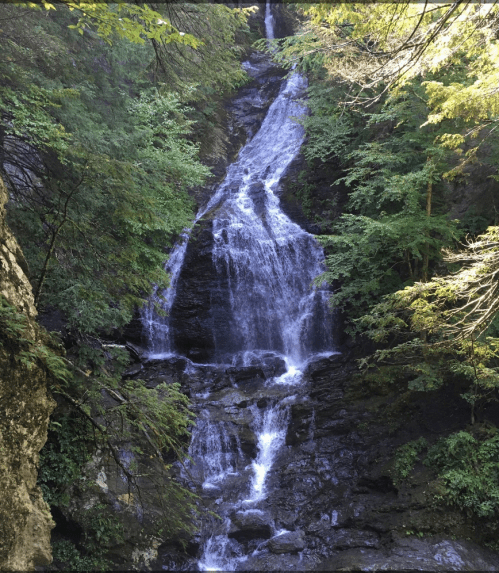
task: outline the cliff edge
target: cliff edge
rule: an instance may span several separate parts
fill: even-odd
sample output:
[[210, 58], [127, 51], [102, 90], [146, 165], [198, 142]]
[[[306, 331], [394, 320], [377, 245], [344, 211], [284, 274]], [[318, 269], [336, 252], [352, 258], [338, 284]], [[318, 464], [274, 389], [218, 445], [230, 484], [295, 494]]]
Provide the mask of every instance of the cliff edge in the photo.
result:
[[30, 283], [27, 277], [27, 266], [21, 250], [5, 221], [5, 204], [8, 198], [7, 190], [0, 178], [0, 570], [33, 570], [35, 566], [51, 563], [50, 534], [53, 524], [48, 506], [42, 497], [42, 492], [36, 484], [39, 453], [46, 440], [49, 417], [55, 406], [47, 391], [49, 375], [45, 368], [34, 360], [22, 362], [19, 351], [24, 343], [35, 347], [39, 342], [42, 331], [35, 321], [36, 311]]

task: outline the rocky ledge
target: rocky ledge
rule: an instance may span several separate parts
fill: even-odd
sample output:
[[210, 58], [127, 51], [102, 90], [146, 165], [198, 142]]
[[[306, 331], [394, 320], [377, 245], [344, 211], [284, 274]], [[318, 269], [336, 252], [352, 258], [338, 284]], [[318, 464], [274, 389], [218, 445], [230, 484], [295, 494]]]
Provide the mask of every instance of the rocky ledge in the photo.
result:
[[[381, 394], [359, 385], [351, 356], [347, 352], [310, 362], [301, 382], [290, 389], [274, 382], [283, 370], [278, 358], [250, 366], [196, 365], [184, 358], [145, 362], [141, 369], [130, 369], [129, 376], [143, 379], [150, 388], [161, 382], [179, 382], [191, 398], [198, 416], [198, 429], [205, 433], [216, 426], [223, 453], [231, 460], [231, 469], [220, 482], [206, 483], [206, 467], [194, 440], [190, 450], [194, 462], [186, 469], [177, 467], [176, 476], [201, 496], [204, 509], [199, 533], [187, 542], [187, 552], [181, 552], [174, 540], [164, 541], [157, 546], [150, 568], [167, 570], [198, 570], [207, 540], [213, 535], [227, 535], [233, 556], [248, 555], [240, 566], [246, 570], [349, 570], [494, 571], [499, 569], [499, 559], [496, 554], [480, 546], [480, 534], [460, 512], [432, 503], [432, 494], [426, 491], [429, 481], [428, 470], [420, 468], [412, 479], [402, 485], [395, 485], [392, 477], [393, 457], [398, 446], [422, 435], [431, 441], [454, 430], [457, 424], [463, 424], [468, 414], [458, 397], [445, 392], [406, 396], [403, 391]], [[253, 463], [258, 455], [257, 438], [253, 421], [270, 404], [287, 404], [289, 416], [285, 439], [267, 477], [265, 498], [251, 509], [240, 505], [247, 498]], [[221, 516], [222, 520], [210, 516], [207, 509]]]

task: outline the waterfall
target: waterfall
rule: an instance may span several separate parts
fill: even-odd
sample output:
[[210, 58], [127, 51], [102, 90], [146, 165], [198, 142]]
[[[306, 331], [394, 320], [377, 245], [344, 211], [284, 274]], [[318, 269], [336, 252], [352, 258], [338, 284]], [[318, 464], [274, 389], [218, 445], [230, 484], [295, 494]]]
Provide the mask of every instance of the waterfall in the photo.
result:
[[265, 24], [266, 36], [269, 41], [275, 38], [274, 31], [274, 19], [271, 8], [271, 4], [268, 0], [266, 3], [265, 20]]
[[[330, 317], [325, 309], [326, 290], [312, 287], [312, 280], [323, 271], [323, 253], [313, 236], [291, 221], [281, 210], [278, 197], [279, 183], [290, 163], [296, 157], [304, 138], [304, 128], [294, 120], [305, 113], [306, 107], [297, 100], [305, 92], [306, 80], [295, 72], [283, 85], [279, 94], [270, 107], [259, 131], [242, 149], [236, 162], [228, 168], [227, 176], [207, 205], [197, 214], [195, 222], [199, 221], [206, 213], [216, 209], [213, 225], [214, 246], [213, 261], [219, 276], [226, 277], [229, 287], [229, 297], [232, 314], [231, 332], [215, 332], [215, 338], [224, 339], [228, 337], [237, 342], [238, 351], [275, 351], [281, 353], [294, 367], [300, 364], [313, 352], [326, 351], [332, 347]], [[183, 264], [189, 237], [186, 231], [173, 251], [166, 267], [171, 277], [170, 287], [162, 293], [155, 293], [149, 305], [142, 310], [142, 320], [148, 336], [150, 357], [170, 356], [175, 350], [171, 339], [168, 316], [175, 299], [177, 281]], [[159, 316], [155, 311], [156, 304], [161, 304], [166, 316]]]
[[190, 477], [197, 478], [198, 482], [202, 484], [203, 489], [214, 489], [229, 476], [235, 476], [239, 475], [238, 469], [244, 457], [237, 433], [231, 432], [232, 429], [229, 424], [222, 422], [215, 422], [210, 420], [210, 414], [208, 410], [204, 410], [199, 416], [196, 425], [196, 430], [189, 449], [189, 457], [195, 461], [190, 466]]
[[[202, 534], [204, 543], [198, 564], [201, 570], [235, 570], [248, 559], [248, 549], [243, 542], [245, 527], [256, 527], [265, 538], [291, 532], [276, 527], [275, 520], [264, 511], [274, 464], [284, 450], [294, 389], [300, 386], [305, 365], [314, 356], [333, 352], [332, 319], [327, 309], [327, 288], [313, 286], [313, 281], [323, 270], [324, 254], [313, 236], [291, 220], [281, 209], [279, 197], [281, 180], [299, 151], [304, 139], [304, 129], [296, 119], [306, 114], [306, 107], [300, 99], [306, 90], [306, 79], [294, 71], [282, 84], [259, 129], [240, 151], [237, 160], [228, 167], [226, 177], [207, 204], [197, 214], [195, 223], [209, 213], [213, 237], [212, 262], [217, 275], [226, 287], [227, 306], [232, 320], [214, 333], [216, 363], [251, 369], [274, 359], [286, 366], [263, 384], [271, 397], [258, 401], [256, 396], [245, 409], [244, 420], [231, 418], [231, 405], [242, 401], [237, 383], [220, 395], [213, 390], [202, 396], [202, 406], [189, 450], [188, 477], [201, 486], [205, 495], [213, 499], [222, 521], [211, 521]], [[142, 314], [151, 358], [167, 357], [175, 353], [175, 342], [170, 331], [169, 314], [175, 302], [176, 291], [189, 243], [189, 232], [185, 231], [172, 253], [166, 267], [171, 277], [169, 289], [154, 295]], [[255, 442], [254, 455], [242, 451], [238, 434], [244, 421]], [[274, 38], [272, 9], [267, 1], [265, 20], [268, 39]], [[228, 339], [235, 350], [229, 359], [220, 349]], [[154, 308], [162, 306], [165, 316], [160, 316]], [[195, 374], [197, 365], [189, 363], [190, 372]], [[217, 365], [202, 365], [205, 370]], [[219, 413], [213, 416], [209, 406]]]
[[[165, 271], [170, 275], [170, 282], [169, 287], [158, 293], [157, 288], [154, 292], [148, 304], [141, 309], [141, 314], [142, 322], [149, 344], [149, 358], [159, 358], [171, 356], [173, 353], [173, 345], [171, 340], [168, 316], [173, 304], [179, 275], [183, 264], [188, 243], [188, 232], [186, 229], [176, 244], [169, 259], [165, 265]], [[161, 307], [164, 314], [159, 316], [156, 309], [157, 305]]]
[[254, 472], [251, 483], [250, 499], [244, 500], [245, 503], [255, 503], [265, 498], [265, 487], [267, 475], [271, 468], [275, 456], [284, 443], [288, 419], [289, 409], [275, 404], [265, 410], [263, 418], [254, 406], [253, 408], [255, 423], [258, 429], [257, 433], [258, 439], [258, 454], [256, 459], [252, 464]]
[[[213, 223], [214, 243], [213, 257], [218, 274], [227, 276], [230, 292], [230, 303], [233, 316], [231, 338], [239, 340], [240, 351], [271, 350], [279, 352], [298, 365], [310, 354], [313, 332], [318, 326], [314, 319], [323, 307], [323, 297], [319, 289], [311, 288], [312, 281], [322, 270], [322, 251], [312, 236], [290, 220], [280, 208], [277, 192], [280, 179], [300, 149], [304, 136], [303, 128], [292, 118], [302, 116], [306, 108], [295, 99], [302, 94], [306, 84], [305, 79], [295, 72], [284, 84], [279, 95], [271, 106], [259, 131], [240, 153], [236, 168], [228, 176], [223, 185], [225, 193], [224, 200]], [[325, 330], [321, 339], [321, 347], [314, 350], [324, 350], [331, 347], [330, 334]]]

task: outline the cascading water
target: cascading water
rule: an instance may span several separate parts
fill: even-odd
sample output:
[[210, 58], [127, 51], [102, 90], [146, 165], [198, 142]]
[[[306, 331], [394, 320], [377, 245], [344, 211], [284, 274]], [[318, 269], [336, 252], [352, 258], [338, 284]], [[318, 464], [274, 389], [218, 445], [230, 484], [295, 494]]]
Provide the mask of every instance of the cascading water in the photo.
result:
[[[198, 565], [203, 570], [236, 570], [248, 557], [248, 548], [239, 542], [248, 522], [262, 524], [263, 537], [282, 534], [262, 508], [268, 495], [268, 485], [273, 465], [285, 444], [291, 404], [295, 398], [289, 392], [300, 384], [303, 368], [312, 355], [332, 351], [332, 319], [327, 310], [327, 290], [312, 286], [313, 281], [323, 270], [323, 252], [313, 237], [288, 218], [280, 208], [279, 183], [304, 141], [304, 129], [294, 118], [304, 115], [306, 108], [298, 99], [304, 94], [306, 80], [296, 72], [284, 81], [259, 130], [240, 151], [237, 161], [228, 168], [226, 177], [206, 206], [197, 214], [196, 223], [208, 213], [212, 219], [213, 244], [212, 257], [217, 274], [226, 285], [231, 317], [228, 327], [214, 332], [215, 347], [214, 362], [249, 368], [273, 357], [281, 361], [283, 369], [265, 382], [272, 397], [248, 406], [245, 415], [256, 446], [252, 455], [242, 451], [238, 435], [240, 420], [230, 421], [225, 414], [214, 416], [204, 406], [199, 416], [189, 451], [192, 461], [187, 469], [190, 477], [209, 495], [216, 497], [217, 511], [224, 521], [209, 523], [203, 535], [205, 542]], [[162, 294], [165, 304], [157, 293], [142, 317], [152, 358], [173, 355], [175, 346], [170, 331], [169, 317], [160, 317], [155, 313], [154, 303], [162, 305], [167, 315], [174, 305], [178, 280], [186, 254], [189, 237], [187, 231], [172, 253], [166, 269], [171, 274], [171, 286]], [[274, 38], [272, 10], [267, 2], [265, 21], [268, 38]], [[203, 404], [216, 404], [213, 392], [202, 395]], [[238, 392], [238, 383], [233, 383], [234, 391]], [[226, 353], [229, 344], [233, 355]]]
[[[320, 290], [311, 288], [312, 281], [321, 272], [322, 252], [312, 236], [294, 223], [281, 211], [276, 193], [280, 179], [300, 148], [304, 137], [303, 128], [291, 118], [303, 115], [306, 108], [295, 100], [305, 89], [305, 80], [298, 74], [294, 74], [285, 83], [279, 95], [270, 108], [259, 131], [240, 153], [237, 170], [233, 170], [224, 183], [225, 198], [212, 224], [215, 241], [213, 256], [218, 274], [227, 276], [233, 318], [231, 332], [223, 335], [229, 335], [241, 351], [269, 350], [278, 351], [295, 363], [300, 363], [314, 350], [323, 350], [331, 347], [330, 335], [326, 329], [319, 334], [320, 322], [316, 319], [323, 309], [323, 298]], [[312, 348], [315, 340], [320, 340], [321, 347]]]
[[[166, 357], [172, 355], [172, 344], [168, 319], [168, 315], [174, 302], [174, 296], [180, 271], [184, 260], [188, 242], [188, 236], [187, 231], [182, 234], [180, 239], [175, 246], [169, 259], [165, 267], [165, 271], [170, 275], [170, 284], [168, 288], [159, 293], [155, 291], [148, 305], [144, 306], [141, 312], [142, 323], [149, 343], [149, 358], [156, 358]], [[161, 306], [166, 318], [159, 317], [156, 311], [156, 304]]]
[[249, 499], [243, 501], [246, 503], [252, 503], [257, 502], [265, 498], [265, 487], [266, 477], [275, 456], [284, 443], [287, 425], [288, 413], [288, 408], [275, 404], [265, 410], [262, 417], [257, 408], [253, 406], [255, 415], [255, 425], [258, 429], [257, 431], [258, 445], [258, 454], [256, 460], [252, 463], [254, 474], [252, 478], [250, 495]]
[[[283, 85], [278, 96], [271, 106], [258, 132], [242, 149], [236, 162], [228, 168], [227, 176], [207, 205], [198, 212], [194, 223], [217, 207], [213, 223], [214, 246], [213, 261], [219, 276], [227, 279], [232, 317], [229, 331], [214, 331], [215, 346], [224, 347], [216, 341], [231, 339], [231, 352], [272, 350], [282, 354], [294, 368], [313, 353], [331, 349], [331, 318], [326, 309], [327, 292], [320, 288], [311, 288], [312, 281], [322, 272], [323, 253], [313, 236], [303, 230], [282, 212], [277, 195], [281, 178], [301, 147], [304, 137], [303, 127], [293, 119], [303, 115], [307, 108], [297, 100], [305, 92], [306, 80], [295, 72]], [[142, 313], [151, 357], [169, 356], [174, 353], [174, 342], [171, 338], [168, 314], [174, 303], [178, 278], [183, 264], [189, 237], [185, 231], [171, 255], [166, 267], [171, 277], [170, 287], [162, 293], [157, 293]], [[273, 38], [273, 16], [267, 3], [266, 25], [268, 38]], [[220, 352], [214, 356], [216, 361], [227, 362], [227, 356]], [[167, 316], [158, 316], [154, 308], [159, 303]]]
[[238, 461], [244, 458], [237, 434], [230, 434], [230, 427], [222, 422], [216, 423], [210, 421], [210, 413], [205, 409], [199, 416], [196, 425], [197, 430], [190, 445], [189, 454], [196, 462], [191, 469], [191, 476], [197, 479], [204, 489], [216, 488], [228, 475], [237, 475]]

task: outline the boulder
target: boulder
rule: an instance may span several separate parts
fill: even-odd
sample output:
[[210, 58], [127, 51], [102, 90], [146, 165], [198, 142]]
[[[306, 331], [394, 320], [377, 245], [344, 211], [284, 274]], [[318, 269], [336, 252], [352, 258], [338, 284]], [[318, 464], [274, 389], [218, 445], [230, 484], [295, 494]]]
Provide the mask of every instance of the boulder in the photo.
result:
[[268, 546], [271, 552], [275, 554], [292, 553], [296, 553], [303, 550], [305, 548], [305, 544], [302, 531], [286, 531], [270, 539], [268, 543]]
[[236, 383], [244, 382], [257, 379], [261, 380], [265, 379], [265, 375], [261, 367], [257, 366], [247, 366], [243, 367], [232, 367], [227, 369], [226, 372], [230, 376], [232, 380]]
[[254, 539], [269, 539], [271, 536], [271, 527], [269, 523], [269, 516], [262, 511], [258, 510], [249, 510], [245, 511], [240, 511], [231, 517], [234, 528], [229, 532], [228, 537], [241, 542], [248, 541]]

